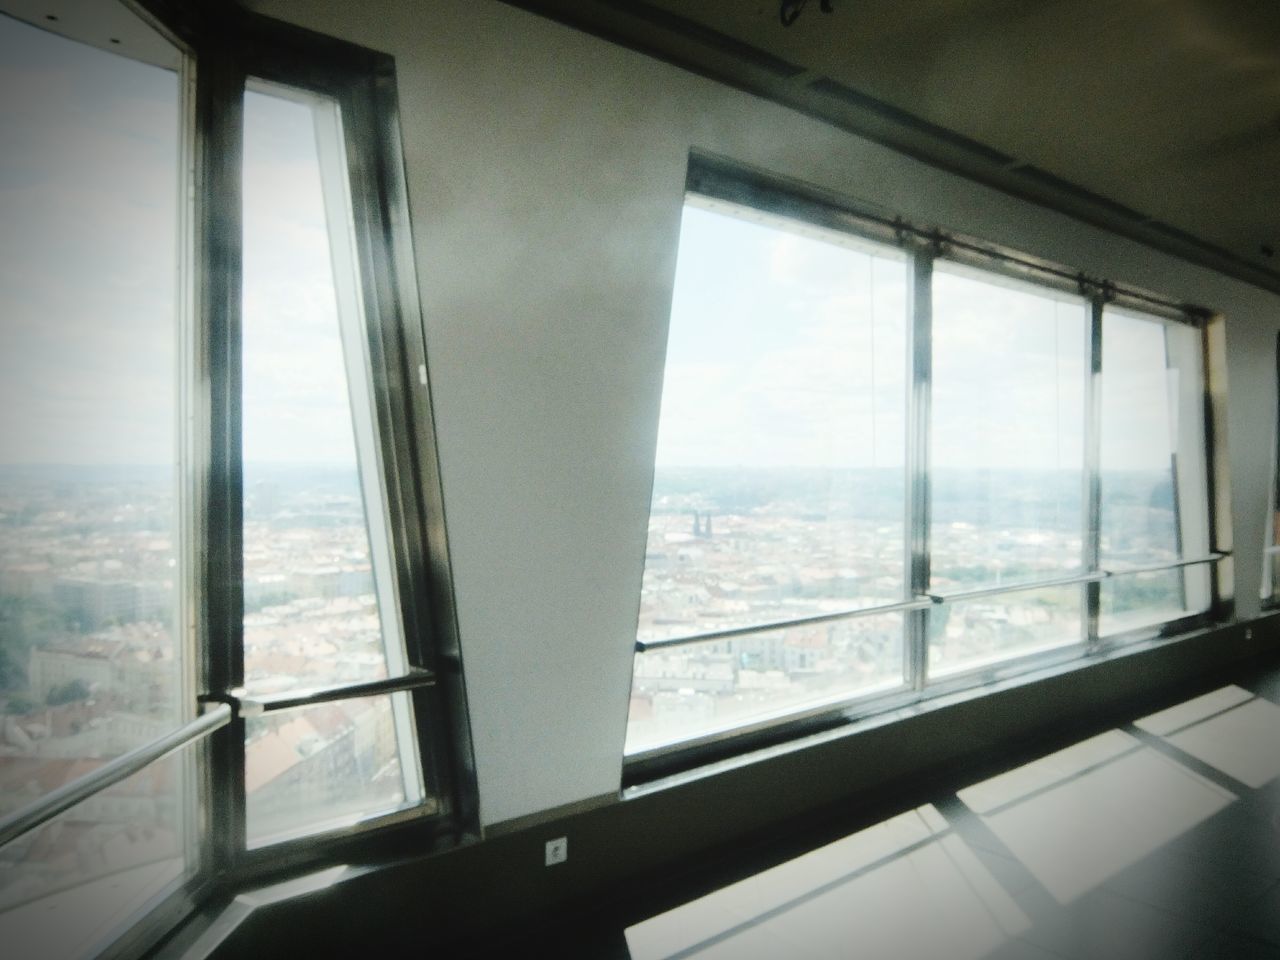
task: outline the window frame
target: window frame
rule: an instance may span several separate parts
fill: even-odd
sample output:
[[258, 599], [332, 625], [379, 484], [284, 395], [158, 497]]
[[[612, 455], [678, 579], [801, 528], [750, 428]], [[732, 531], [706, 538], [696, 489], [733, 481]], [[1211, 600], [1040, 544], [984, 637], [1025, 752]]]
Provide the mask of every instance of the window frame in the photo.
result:
[[[207, 258], [201, 301], [208, 390], [210, 456], [203, 473], [207, 564], [200, 583], [228, 586], [203, 604], [204, 699], [231, 703], [237, 714], [227, 735], [219, 738], [210, 768], [215, 789], [211, 799], [218, 859], [242, 883], [333, 861], [358, 847], [363, 854], [374, 836], [393, 834], [393, 843], [431, 851], [479, 835], [478, 802], [454, 605], [423, 328], [410, 230], [392, 57], [260, 16], [242, 13], [216, 32], [201, 62], [211, 61], [200, 103], [204, 248], [221, 256]], [[241, 461], [240, 395], [243, 96], [253, 81], [304, 91], [334, 101], [341, 117], [366, 330], [366, 342], [389, 537], [408, 669], [434, 676], [433, 685], [411, 686], [416, 738], [424, 779], [441, 808], [433, 814], [418, 806], [376, 816], [346, 826], [249, 848], [246, 842], [244, 771], [244, 713], [258, 707], [243, 691], [243, 469]], [[380, 684], [338, 684], [351, 698], [397, 687], [395, 676]]]
[[[689, 157], [685, 195], [781, 217], [906, 249], [910, 275], [908, 298], [907, 508], [908, 600], [931, 597], [932, 606], [905, 613], [905, 690], [854, 696], [804, 709], [776, 712], [748, 722], [634, 750], [623, 755], [623, 786], [632, 787], [757, 750], [781, 747], [790, 741], [954, 694], [1013, 681], [1036, 672], [1078, 668], [1231, 619], [1234, 609], [1230, 579], [1230, 523], [1221, 475], [1224, 465], [1221, 317], [1202, 307], [1181, 303], [972, 237], [931, 226], [920, 226], [850, 202], [839, 195], [696, 150]], [[949, 601], [930, 591], [930, 451], [932, 376], [933, 267], [936, 262], [954, 263], [1051, 291], [1079, 296], [1088, 307], [1088, 359], [1085, 389], [1085, 485], [1080, 576], [1082, 633], [1080, 642], [982, 664], [931, 681], [928, 675], [928, 620], [932, 607]], [[1187, 558], [1210, 566], [1209, 609], [1155, 625], [1099, 636], [1101, 580], [1126, 573], [1105, 571], [1100, 557], [1102, 328], [1104, 310], [1112, 306], [1199, 330], [1203, 376], [1206, 504], [1210, 551], [1207, 558]], [[1056, 577], [1019, 582], [1014, 589], [1032, 589], [1054, 584]], [[654, 645], [637, 641], [637, 656]], [[694, 635], [680, 644], [700, 642]]]

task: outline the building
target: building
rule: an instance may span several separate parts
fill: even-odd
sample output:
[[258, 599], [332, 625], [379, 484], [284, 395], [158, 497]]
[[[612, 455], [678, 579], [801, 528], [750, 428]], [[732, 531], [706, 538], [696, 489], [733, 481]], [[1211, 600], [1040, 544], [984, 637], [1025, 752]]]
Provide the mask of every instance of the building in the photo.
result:
[[[189, 884], [173, 886], [167, 865], [82, 922], [83, 944], [112, 943], [120, 953], [239, 955], [451, 943], [685, 870], [735, 843], [839, 802], [856, 803], [970, 755], [1115, 712], [1276, 648], [1271, 596], [1277, 333], [1280, 329], [1275, 118], [1280, 25], [1261, 5], [1241, 24], [1202, 0], [1165, 5], [890, 3], [781, 4], [800, 17], [784, 28], [773, 3], [539, 2], [256, 0], [243, 6], [148, 0], [137, 6], [169, 32], [149, 36], [131, 11], [81, 16], [78, 6], [1, 5], [27, 22], [178, 70], [175, 37], [194, 52], [201, 124], [195, 124], [198, 339], [208, 364], [194, 381], [205, 445], [194, 548], [177, 559], [194, 574], [188, 633], [202, 638], [183, 711], [208, 746], [155, 763], [188, 770], [152, 784], [196, 803]], [[637, 624], [686, 195], [715, 181], [772, 225], [782, 196], [804, 213], [789, 229], [810, 243], [836, 232], [858, 256], [892, 246], [908, 264], [944, 259], [976, 237], [986, 258], [1017, 256], [1102, 317], [1114, 293], [1165, 311], [1196, 306], [1193, 344], [1206, 344], [1203, 391], [1159, 372], [1163, 411], [1205, 432], [1169, 470], [1194, 511], [1180, 515], [1173, 561], [1202, 565], [1177, 578], [1194, 625], [1046, 673], [1007, 678], [998, 693], [926, 704], [910, 720], [865, 731], [826, 715], [820, 739], [792, 748], [797, 729], [750, 723], [753, 739], [693, 737], [705, 751], [628, 750], [628, 716], [656, 716], [653, 702], [634, 707]], [[335, 687], [385, 705], [377, 725], [281, 726], [261, 768], [245, 768], [247, 727], [314, 709], [287, 689], [244, 694], [238, 416], [259, 394], [232, 395], [240, 370], [233, 334], [263, 299], [236, 296], [241, 256], [269, 264], [309, 244], [239, 248], [240, 226], [262, 215], [264, 193], [240, 206], [240, 143], [267, 149], [239, 113], [244, 73], [256, 98], [282, 86], [311, 92], [274, 98], [306, 109], [318, 196], [336, 181], [352, 206], [352, 247], [322, 258], [351, 268], [321, 301], [364, 304], [355, 363], [334, 363], [356, 400], [322, 404], [324, 417], [352, 416], [352, 461], [391, 470], [382, 504], [366, 493], [368, 568], [387, 636], [409, 636], [378, 679], [361, 669], [328, 677]], [[770, 670], [819, 670], [828, 641], [755, 645], [725, 637], [726, 650], [691, 674], [655, 668], [648, 674], [689, 724], [709, 723], [743, 654]], [[256, 830], [246, 789], [277, 783], [272, 816], [288, 813], [289, 790], [328, 779], [399, 783], [407, 812], [379, 791], [338, 830], [299, 803], [294, 837], [277, 847]], [[899, 562], [897, 580], [833, 557], [816, 564], [833, 590], [928, 587], [905, 547], [925, 508], [899, 493], [908, 507], [883, 525]], [[906, 629], [927, 657], [929, 634], [895, 621], [875, 624], [874, 645], [842, 638], [877, 697], [887, 648], [903, 680]], [[686, 571], [739, 530], [748, 510], [711, 504], [663, 564]], [[65, 582], [61, 595], [86, 630], [127, 617], [137, 598], [116, 583]], [[957, 566], [1005, 565], [1038, 543], [955, 527]], [[368, 591], [362, 563], [313, 558], [294, 573], [330, 601]], [[1017, 626], [1031, 648], [1050, 617], [990, 600], [968, 614]], [[785, 565], [749, 596], [760, 610], [825, 600], [790, 588]], [[41, 861], [40, 887], [79, 848], [91, 862], [107, 844], [67, 834]], [[287, 649], [273, 676], [307, 676], [306, 693], [328, 695], [305, 650]], [[1095, 642], [1109, 593], [1085, 587], [1074, 623]], [[963, 646], [966, 616], [948, 615], [937, 640], [961, 660], [1000, 655]], [[301, 337], [275, 349], [277, 366], [320, 369]], [[373, 745], [391, 738], [425, 751], [401, 770]], [[180, 801], [157, 814], [157, 846], [173, 852]], [[262, 442], [252, 419], [244, 441], [289, 452], [303, 430], [281, 430]], [[273, 609], [297, 603], [260, 578], [248, 599]], [[547, 842], [568, 837], [568, 863], [546, 867]], [[1151, 499], [1124, 515], [1152, 538]], [[261, 510], [289, 513], [284, 480]], [[886, 616], [923, 621], [932, 598]], [[147, 817], [132, 794], [112, 818]], [[1096, 554], [1083, 575], [1109, 578]], [[339, 634], [325, 634], [325, 652], [344, 651]], [[122, 856], [134, 868], [145, 837]]]

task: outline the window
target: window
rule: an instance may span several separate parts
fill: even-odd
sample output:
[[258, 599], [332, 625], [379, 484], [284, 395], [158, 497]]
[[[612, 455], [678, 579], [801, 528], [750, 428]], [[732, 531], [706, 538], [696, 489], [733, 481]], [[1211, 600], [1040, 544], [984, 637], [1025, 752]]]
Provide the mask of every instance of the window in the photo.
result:
[[92, 17], [1, 18], [0, 213], [4, 282], [0, 286], [0, 788], [0, 941], [46, 957], [144, 949], [197, 897], [282, 865], [336, 862], [344, 845], [368, 829], [396, 830], [417, 849], [450, 842], [476, 825], [460, 672], [436, 669], [442, 656], [457, 662], [443, 530], [434, 455], [425, 352], [409, 250], [388, 59], [245, 14], [208, 25], [194, 12], [178, 40], [124, 6], [101, 4]]
[[[245, 683], [250, 695], [374, 681], [405, 674], [408, 667], [389, 540], [362, 308], [339, 107], [333, 100], [265, 85], [247, 92], [244, 105], [243, 466], [245, 509], [243, 530]], [[246, 726], [245, 766], [248, 837], [253, 846], [277, 835], [307, 832], [331, 821], [414, 806], [426, 797], [414, 746], [412, 702], [406, 693], [314, 705], [253, 719]]]
[[1094, 655], [1117, 644], [1177, 632], [1213, 611], [1214, 595], [1202, 324], [1176, 308], [986, 246], [843, 210], [707, 160], [694, 159], [682, 221], [640, 607], [627, 743], [628, 769], [650, 771], [785, 735], [1043, 666]]
[[[903, 614], [884, 608], [904, 601], [907, 589], [904, 438], [908, 269], [904, 253], [894, 248], [693, 197], [685, 211], [672, 317], [638, 635], [655, 646], [637, 657], [633, 703], [644, 706], [629, 725], [628, 746], [762, 718], [787, 710], [903, 686]], [[870, 609], [884, 612], [847, 619], [840, 614]]]
[[[91, 46], [0, 14], [0, 59], [6, 79], [0, 101], [0, 257], [4, 264], [0, 296], [0, 645], [0, 818], [9, 819], [99, 775], [120, 757], [170, 736], [195, 716], [192, 646], [182, 615], [190, 569], [179, 525], [185, 504], [178, 404], [184, 372], [177, 359], [188, 322], [180, 255], [188, 220], [183, 206], [184, 54], [122, 9], [114, 17], [129, 40], [115, 51], [103, 35]], [[119, 915], [180, 884], [200, 866], [190, 832], [195, 815], [194, 748], [166, 757], [76, 803], [0, 846], [0, 940], [48, 957], [92, 949], [113, 934]], [[63, 924], [46, 923], [51, 910], [67, 917]]]
[[[1090, 304], [1082, 298], [941, 260], [934, 267], [932, 328], [933, 362], [930, 476], [931, 593], [942, 595], [1071, 576], [1084, 570], [1085, 462], [1085, 392], [1089, 359]], [[1081, 643], [1085, 593], [1078, 584], [949, 603], [930, 612], [929, 676], [940, 677], [1023, 654]]]
[[1102, 354], [1101, 555], [1104, 567], [1120, 572], [1154, 566], [1166, 569], [1114, 577], [1102, 585], [1101, 628], [1103, 635], [1177, 619], [1206, 610], [1210, 604], [1210, 572], [1205, 566], [1171, 567], [1167, 564], [1209, 554], [1208, 503], [1203, 410], [1204, 385], [1200, 331], [1147, 314], [1108, 307], [1104, 310]]
[[1280, 335], [1278, 335], [1276, 349], [1276, 368], [1277, 402], [1273, 412], [1271, 443], [1271, 476], [1269, 487], [1268, 519], [1264, 544], [1263, 571], [1260, 594], [1266, 608], [1274, 607], [1280, 588], [1280, 566], [1276, 559], [1280, 552], [1280, 449], [1280, 371]]

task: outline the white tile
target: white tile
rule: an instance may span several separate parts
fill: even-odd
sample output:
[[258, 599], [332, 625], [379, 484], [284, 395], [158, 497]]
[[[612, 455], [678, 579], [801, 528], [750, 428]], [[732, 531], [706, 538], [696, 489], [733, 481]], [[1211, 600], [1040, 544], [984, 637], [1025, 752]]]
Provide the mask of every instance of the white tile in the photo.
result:
[[1069, 903], [1128, 866], [1152, 853], [1233, 802], [1234, 796], [1149, 748], [1141, 748], [983, 819], [992, 831], [1060, 903]]
[[958, 791], [957, 797], [976, 813], [984, 814], [1079, 774], [1084, 770], [1137, 749], [1141, 745], [1134, 737], [1117, 730], [1113, 730], [1083, 741], [1012, 770]]
[[1253, 693], [1232, 684], [1137, 720], [1134, 725], [1140, 729], [1158, 736], [1166, 736], [1184, 727], [1253, 699]]
[[1254, 699], [1249, 702], [1190, 727], [1168, 738], [1171, 744], [1233, 778], [1253, 788], [1262, 787], [1280, 775], [1280, 706], [1261, 699]]
[[931, 806], [907, 812], [827, 845], [628, 928], [625, 935], [634, 960], [658, 960], [723, 935], [769, 911], [773, 911], [828, 884], [838, 882], [876, 862], [890, 858], [946, 829], [946, 820]]
[[801, 945], [807, 952], [834, 960], [856, 957], [860, 960], [977, 960], [1029, 927], [1026, 917], [958, 837], [950, 836], [929, 844], [802, 903], [771, 920], [769, 926], [780, 935]]

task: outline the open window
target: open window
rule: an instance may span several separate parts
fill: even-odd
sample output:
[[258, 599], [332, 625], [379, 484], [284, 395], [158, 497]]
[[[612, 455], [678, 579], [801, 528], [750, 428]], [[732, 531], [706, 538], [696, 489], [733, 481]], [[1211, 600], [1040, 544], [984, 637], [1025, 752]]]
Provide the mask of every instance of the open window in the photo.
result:
[[397, 830], [419, 850], [452, 843], [476, 830], [474, 791], [422, 333], [396, 124], [394, 74], [389, 58], [241, 13], [192, 14], [175, 25], [105, 1], [55, 14], [0, 15], [0, 214], [4, 280], [0, 287], [0, 834], [0, 941], [27, 957], [139, 952], [201, 896], [272, 870], [331, 862], [372, 830]]

